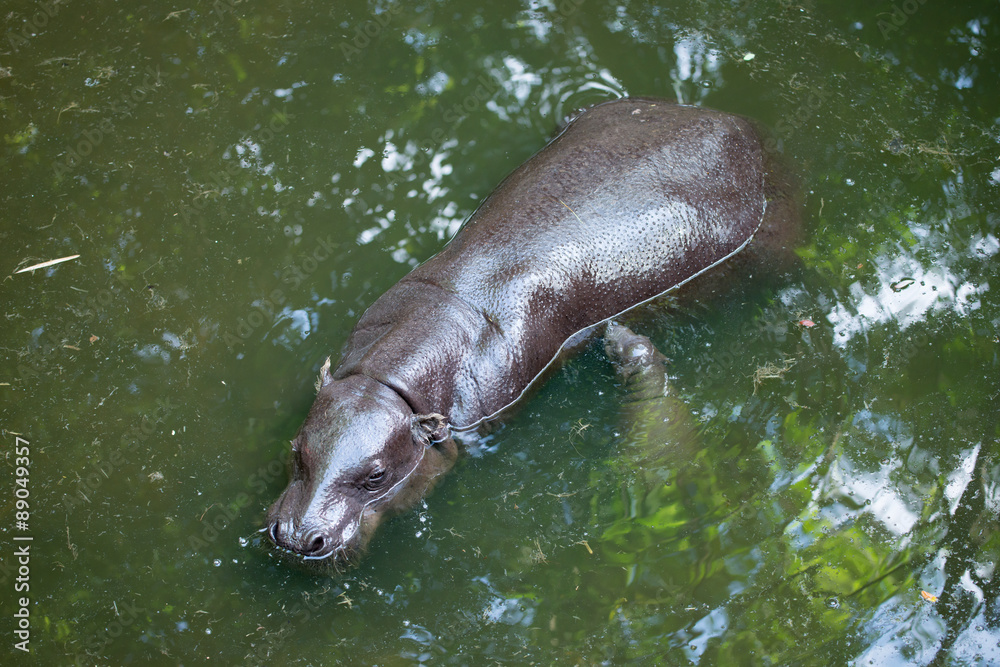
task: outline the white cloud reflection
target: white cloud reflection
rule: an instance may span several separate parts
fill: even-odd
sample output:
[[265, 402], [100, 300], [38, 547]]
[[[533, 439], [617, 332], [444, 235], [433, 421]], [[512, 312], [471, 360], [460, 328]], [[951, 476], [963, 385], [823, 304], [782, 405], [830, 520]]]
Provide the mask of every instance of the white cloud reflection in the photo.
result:
[[[980, 308], [980, 297], [989, 287], [989, 282], [972, 283], [952, 268], [957, 262], [944, 262], [926, 268], [913, 253], [901, 254], [887, 260], [876, 268], [879, 287], [874, 293], [867, 292], [860, 282], [853, 283], [846, 298], [834, 306], [826, 316], [834, 329], [834, 340], [837, 345], [844, 345], [873, 326], [893, 321], [903, 330], [915, 323], [924, 320], [931, 312], [951, 310], [963, 317]], [[972, 253], [979, 256], [995, 254], [1000, 245], [993, 235], [974, 239], [970, 246]]]

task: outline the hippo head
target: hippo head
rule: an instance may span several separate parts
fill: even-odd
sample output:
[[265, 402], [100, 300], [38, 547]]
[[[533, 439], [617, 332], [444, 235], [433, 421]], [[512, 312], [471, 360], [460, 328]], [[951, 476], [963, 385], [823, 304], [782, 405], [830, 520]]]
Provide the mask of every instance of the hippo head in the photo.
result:
[[274, 545], [301, 560], [339, 570], [363, 552], [377, 526], [387, 516], [410, 508], [431, 488], [438, 477], [451, 468], [457, 456], [457, 447], [449, 435], [443, 415], [415, 415], [406, 402], [392, 389], [364, 375], [352, 375], [337, 381], [330, 377], [328, 360], [321, 371], [317, 397], [306, 419], [292, 443], [292, 481], [268, 512], [266, 531]]

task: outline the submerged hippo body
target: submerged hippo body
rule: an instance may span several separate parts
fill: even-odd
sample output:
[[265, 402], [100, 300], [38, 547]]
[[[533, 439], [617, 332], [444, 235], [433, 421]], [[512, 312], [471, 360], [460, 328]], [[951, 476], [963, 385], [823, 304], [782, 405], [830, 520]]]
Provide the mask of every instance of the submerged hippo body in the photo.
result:
[[746, 119], [717, 111], [645, 99], [624, 99], [596, 106], [574, 119], [557, 138], [503, 181], [442, 251], [402, 279], [366, 310], [349, 338], [340, 362], [331, 372], [329, 359], [320, 374], [317, 398], [293, 443], [292, 482], [269, 512], [267, 530], [275, 545], [306, 558], [340, 564], [361, 551], [385, 514], [411, 506], [454, 461], [458, 450], [449, 434], [474, 427], [515, 402], [575, 334], [678, 287], [753, 245], [772, 250], [791, 239], [774, 215], [781, 192], [756, 127]]

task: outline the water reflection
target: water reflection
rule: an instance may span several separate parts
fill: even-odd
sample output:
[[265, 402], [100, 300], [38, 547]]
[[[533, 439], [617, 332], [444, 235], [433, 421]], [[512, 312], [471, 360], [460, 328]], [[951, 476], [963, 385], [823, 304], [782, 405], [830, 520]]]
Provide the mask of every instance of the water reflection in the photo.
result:
[[[470, 202], [449, 199], [457, 159], [461, 159], [459, 135], [464, 135], [469, 117], [482, 106], [503, 121], [525, 123], [543, 138], [552, 136], [557, 124], [563, 122], [571, 113], [592, 103], [623, 96], [624, 90], [608, 71], [594, 67], [585, 43], [578, 48], [579, 65], [556, 68], [541, 72], [532, 69], [518, 56], [488, 57], [479, 63], [477, 76], [468, 75], [459, 80], [442, 72], [431, 74], [426, 85], [415, 89], [421, 97], [436, 98], [435, 113], [427, 114], [421, 101], [416, 113], [424, 118], [417, 128], [422, 130], [422, 140], [409, 139], [395, 128], [387, 128], [377, 141], [381, 167], [390, 185], [402, 195], [432, 204], [433, 215], [425, 221], [406, 220], [405, 227], [410, 236], [431, 233], [443, 241], [453, 236], [471, 211]], [[415, 266], [419, 260], [411, 255], [409, 238], [396, 241], [392, 256], [396, 262]], [[370, 228], [359, 237], [362, 243], [369, 242], [388, 225], [379, 220], [379, 226]], [[354, 165], [359, 167], [376, 154], [376, 149], [361, 147]], [[533, 109], [537, 114], [525, 117], [524, 109]]]
[[[961, 316], [980, 307], [979, 294], [988, 290], [989, 284], [972, 285], [942, 266], [925, 269], [913, 257], [897, 257], [889, 260], [888, 265], [878, 269], [880, 288], [876, 294], [868, 294], [859, 282], [849, 286], [849, 299], [837, 304], [827, 316], [828, 321], [833, 325], [837, 344], [844, 345], [868, 331], [873, 324], [884, 324], [894, 320], [902, 330], [924, 320], [929, 313], [935, 310], [955, 312]], [[900, 287], [901, 277], [908, 281]]]
[[702, 104], [712, 88], [721, 87], [724, 83], [721, 70], [724, 59], [720, 51], [709, 45], [703, 35], [694, 35], [679, 39], [674, 46], [676, 65], [671, 71], [671, 81], [677, 101], [687, 104]]

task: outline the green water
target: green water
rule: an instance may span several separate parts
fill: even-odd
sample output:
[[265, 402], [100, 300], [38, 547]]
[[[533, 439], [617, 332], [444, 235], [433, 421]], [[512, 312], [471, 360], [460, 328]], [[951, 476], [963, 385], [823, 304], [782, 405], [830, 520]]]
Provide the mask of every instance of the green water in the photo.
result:
[[[1000, 9], [995, 2], [596, 2], [199, 2], [185, 4], [5, 1], [0, 49], [3, 352], [0, 358], [3, 538], [0, 578], [4, 664], [375, 664], [960, 665], [1000, 662], [1000, 459], [998, 455], [998, 196], [1000, 192]], [[653, 309], [636, 323], [671, 359], [671, 380], [697, 428], [697, 441], [649, 443], [622, 409], [623, 389], [596, 346], [577, 356], [463, 462], [422, 506], [382, 527], [362, 565], [339, 579], [320, 579], [277, 562], [260, 542], [264, 511], [284, 487], [287, 446], [311, 402], [313, 379], [325, 355], [337, 353], [363, 309], [415, 265], [434, 254], [497, 182], [539, 148], [572, 110], [624, 94], [662, 96], [753, 116], [771, 127], [804, 182], [802, 270], [791, 282], [676, 311]], [[29, 596], [30, 655], [15, 649], [20, 597]], [[27, 592], [19, 592], [16, 549], [31, 545]], [[77, 254], [79, 259], [16, 276], [16, 268]], [[28, 482], [17, 468], [17, 437], [28, 441]], [[17, 488], [28, 488], [28, 511], [15, 507]]]

